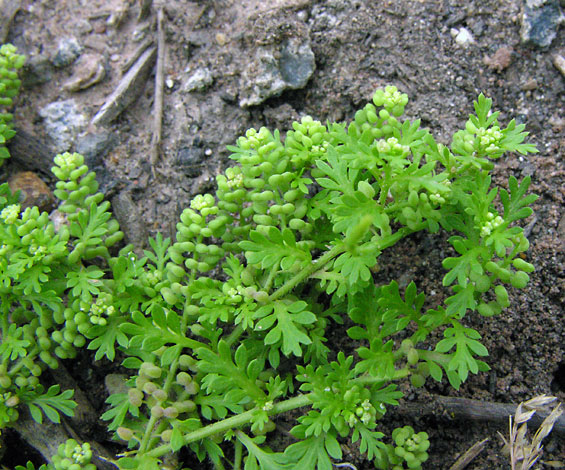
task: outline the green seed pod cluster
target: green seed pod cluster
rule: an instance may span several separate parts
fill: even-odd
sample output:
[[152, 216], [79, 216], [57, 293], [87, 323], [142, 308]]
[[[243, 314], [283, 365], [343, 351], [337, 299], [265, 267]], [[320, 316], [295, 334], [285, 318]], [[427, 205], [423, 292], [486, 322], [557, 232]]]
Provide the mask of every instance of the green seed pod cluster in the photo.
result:
[[89, 443], [79, 444], [75, 439], [68, 439], [65, 443], [60, 445], [58, 449], [58, 453], [52, 457], [53, 466], [55, 470], [96, 470], [96, 466], [91, 462], [92, 456], [92, 451]]
[[310, 167], [315, 160], [323, 157], [325, 154], [329, 145], [329, 137], [326, 127], [319, 121], [315, 121], [309, 116], [305, 116], [298, 122], [292, 122], [293, 130], [287, 131], [285, 142], [285, 148], [287, 153], [290, 157], [293, 167], [297, 170], [306, 167]]
[[9, 158], [10, 154], [4, 144], [16, 134], [12, 127], [13, 115], [8, 110], [13, 104], [13, 99], [18, 93], [21, 85], [21, 81], [18, 77], [18, 71], [23, 65], [25, 61], [25, 56], [16, 54], [16, 48], [10, 44], [6, 44], [0, 47], [0, 166], [3, 160]]
[[[0, 47], [0, 107], [7, 108], [13, 106], [13, 98], [17, 96], [21, 85], [21, 81], [18, 77], [18, 70], [22, 68], [25, 62], [25, 56], [17, 54], [17, 48], [11, 44], [5, 44]], [[7, 113], [0, 113], [0, 124], [5, 124], [12, 121], [12, 115]]]
[[220, 210], [215, 203], [214, 197], [209, 194], [196, 196], [191, 203], [191, 207], [184, 210], [177, 225], [177, 241], [169, 249], [169, 254], [172, 262], [167, 264], [167, 274], [170, 282], [179, 282], [185, 274], [183, 264], [189, 271], [203, 273], [212, 270], [224, 256], [225, 250], [220, 246], [212, 243], [211, 238], [219, 238], [224, 234], [226, 227], [230, 222], [230, 216], [219, 214]]
[[[139, 374], [135, 380], [135, 386], [129, 389], [127, 394], [130, 405], [138, 409], [144, 407], [150, 416], [161, 420], [161, 440], [165, 443], [170, 441], [172, 429], [170, 428], [176, 420], [183, 420], [195, 417], [196, 405], [191, 398], [199, 392], [200, 386], [187, 371], [195, 369], [196, 361], [190, 356], [182, 354], [179, 358], [179, 369], [172, 384], [166, 385], [167, 371], [152, 362], [143, 362], [139, 368]], [[139, 441], [140, 437], [137, 431], [122, 425], [116, 431], [119, 438], [128, 441], [135, 439]], [[154, 352], [157, 357], [161, 356], [165, 348]]]
[[[99, 186], [94, 172], [88, 171], [88, 167], [84, 163], [84, 157], [77, 153], [65, 153], [55, 156], [54, 161], [56, 166], [52, 167], [52, 171], [58, 179], [54, 195], [63, 202], [59, 207], [59, 211], [66, 214], [70, 225], [69, 229], [72, 236], [77, 238], [74, 248], [68, 256], [69, 264], [75, 264], [82, 259], [92, 259], [96, 257], [110, 258], [108, 249], [123, 239], [124, 234], [119, 229], [119, 224], [108, 211], [111, 203], [103, 200], [103, 193], [97, 192]], [[95, 231], [90, 225], [96, 226]]]
[[77, 219], [79, 209], [89, 209], [92, 203], [99, 204], [103, 199], [103, 194], [97, 192], [99, 187], [95, 173], [88, 170], [88, 168], [84, 163], [84, 157], [77, 153], [64, 152], [66, 153], [56, 155], [54, 162], [56, 166], [52, 167], [52, 171], [59, 180], [56, 184], [56, 189], [53, 194], [64, 203], [58, 208], [62, 212], [68, 214], [68, 218], [71, 222]]

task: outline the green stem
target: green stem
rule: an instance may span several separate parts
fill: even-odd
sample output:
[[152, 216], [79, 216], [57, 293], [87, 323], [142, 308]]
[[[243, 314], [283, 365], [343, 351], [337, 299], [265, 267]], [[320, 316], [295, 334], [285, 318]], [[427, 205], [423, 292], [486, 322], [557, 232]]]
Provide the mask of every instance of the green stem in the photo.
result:
[[[184, 436], [183, 440], [185, 445], [195, 442], [218, 433], [222, 433], [234, 428], [237, 428], [251, 422], [257, 410], [253, 409], [240, 414], [209, 425], [194, 431]], [[275, 404], [272, 409], [268, 411], [268, 415], [275, 415], [306, 406], [311, 403], [311, 394], [297, 396]], [[159, 457], [171, 451], [170, 444], [165, 444], [152, 450], [146, 454], [155, 457]]]
[[227, 343], [227, 345], [231, 347], [239, 338], [243, 333], [244, 331], [243, 327], [239, 324], [238, 324], [229, 335], [228, 337], [223, 340]]
[[[145, 429], [145, 432], [140, 444], [139, 452], [144, 452], [149, 447], [150, 447], [160, 440], [158, 437], [153, 436], [154, 429], [155, 425], [159, 422], [152, 415]], [[171, 363], [163, 386], [163, 390], [168, 395], [175, 379], [181, 350], [180, 349]], [[185, 305], [181, 322], [181, 332], [186, 330], [189, 318], [188, 301]], [[153, 438], [153, 442], [151, 442], [151, 435]], [[193, 342], [201, 344], [196, 341]]]
[[264, 291], [267, 292], [271, 289], [275, 276], [280, 272], [276, 269], [271, 269], [268, 276], [263, 288]]
[[[315, 262], [297, 274], [272, 294], [271, 294], [266, 302], [267, 304], [283, 296], [314, 273], [322, 268], [330, 261], [339, 254], [345, 251], [345, 246], [342, 244], [333, 247]], [[225, 340], [230, 347], [240, 338], [244, 331], [244, 329], [238, 324], [236, 327]]]
[[236, 440], [234, 447], [234, 461], [233, 470], [240, 470], [241, 468], [242, 459], [243, 453], [243, 448], [242, 443], [238, 440]]
[[267, 303], [271, 302], [283, 296], [303, 281], [312, 275], [312, 274], [321, 269], [335, 257], [345, 251], [345, 247], [344, 244], [338, 244], [332, 248], [316, 261], [289, 280], [282, 286], [268, 297]]
[[[196, 430], [185, 435], [183, 439], [185, 445], [198, 441], [216, 434], [224, 433], [231, 429], [238, 428], [247, 424], [252, 421], [257, 409], [251, 409], [251, 410], [211, 424]], [[269, 416], [276, 415], [307, 406], [312, 403], [313, 392], [306, 394], [300, 395], [277, 403], [267, 412]], [[357, 383], [364, 386], [370, 385], [383, 381], [382, 377], [377, 377], [366, 375], [353, 380], [352, 383]], [[157, 458], [171, 451], [170, 444], [164, 444], [149, 451], [145, 454]], [[401, 369], [396, 371], [395, 375], [392, 380], [399, 380], [409, 375], [408, 369]]]
[[433, 361], [447, 367], [451, 359], [451, 355], [449, 355], [432, 351], [417, 349], [420, 359]]

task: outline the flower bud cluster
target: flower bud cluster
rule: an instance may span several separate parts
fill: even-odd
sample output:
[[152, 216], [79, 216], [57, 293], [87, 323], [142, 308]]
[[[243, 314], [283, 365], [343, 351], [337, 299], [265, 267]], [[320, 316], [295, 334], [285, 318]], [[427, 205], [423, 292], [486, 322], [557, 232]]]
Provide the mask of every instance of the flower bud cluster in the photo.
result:
[[[377, 410], [370, 400], [370, 392], [367, 388], [353, 385], [344, 392], [342, 398], [342, 408], [340, 416], [335, 424], [340, 435], [348, 435], [351, 430], [347, 428], [355, 428], [356, 425], [361, 424], [369, 428], [374, 428], [377, 419], [384, 415], [385, 409], [383, 403], [379, 404], [379, 410]], [[336, 394], [341, 391], [335, 390]]]
[[393, 115], [398, 117], [403, 114], [405, 106], [408, 102], [408, 95], [404, 93], [400, 93], [395, 86], [386, 86], [384, 89], [380, 88], [376, 90], [373, 96], [373, 103], [378, 107], [382, 107]]
[[5, 207], [0, 213], [0, 218], [7, 224], [14, 224], [20, 215], [21, 207], [19, 204], [12, 204]]
[[109, 317], [116, 313], [116, 309], [113, 305], [113, 296], [108, 293], [100, 293], [95, 302], [90, 304], [88, 310], [84, 309], [82, 304], [80, 309], [87, 312], [90, 322], [95, 325], [100, 325], [104, 326], [108, 323], [105, 317]]
[[[9, 272], [16, 289], [21, 288], [24, 293], [40, 292], [40, 284], [46, 281], [46, 277], [39, 277], [35, 286], [28, 282], [24, 282], [19, 286], [14, 281], [18, 280], [21, 276], [25, 277], [34, 265], [40, 264], [44, 266], [52, 264], [55, 260], [64, 258], [66, 254], [66, 242], [69, 236], [68, 231], [63, 230], [56, 234], [54, 226], [49, 220], [48, 214], [44, 212], [40, 214], [37, 207], [26, 208], [20, 216], [19, 211], [20, 207], [17, 203], [7, 206], [0, 211], [0, 221], [4, 226], [0, 228], [0, 233], [6, 242], [0, 246], [0, 253], [11, 265]], [[44, 272], [47, 268], [41, 268]]]
[[0, 429], [8, 426], [19, 418], [19, 414], [17, 410], [17, 406], [19, 403], [19, 397], [16, 395], [14, 395], [10, 392], [4, 392], [3, 394], [0, 390]]
[[492, 212], [488, 212], [486, 216], [486, 221], [481, 225], [480, 230], [480, 234], [482, 238], [488, 237], [493, 231], [504, 223], [504, 219], [498, 215], [495, 216]]
[[92, 455], [92, 451], [89, 443], [79, 444], [75, 439], [68, 439], [65, 444], [60, 445], [57, 454], [53, 456], [52, 460], [55, 470], [96, 470], [96, 466], [91, 463]]
[[370, 135], [369, 141], [383, 138], [385, 142], [390, 137], [392, 137], [393, 129], [399, 125], [397, 118], [404, 113], [404, 109], [408, 101], [408, 96], [399, 92], [395, 86], [389, 86], [376, 90], [373, 96], [373, 103], [369, 103], [362, 109], [356, 112], [354, 121], [349, 125], [348, 130], [349, 134], [358, 138]]
[[420, 470], [424, 462], [428, 460], [428, 455], [427, 451], [430, 445], [428, 434], [424, 432], [415, 433], [414, 429], [410, 426], [395, 429], [392, 434], [393, 439], [395, 444], [394, 449], [394, 454], [390, 460], [393, 465], [392, 469], [401, 470], [405, 468], [403, 464], [406, 464], [406, 468], [416, 470]]
[[473, 150], [481, 154], [492, 155], [501, 151], [500, 143], [503, 137], [503, 133], [501, 132], [500, 127], [495, 123], [490, 128], [478, 127], [470, 121], [467, 121], [466, 126], [466, 130], [471, 139], [468, 138], [465, 140], [473, 143]]
[[311, 116], [306, 116], [301, 119], [301, 122], [292, 122], [293, 130], [288, 131], [286, 135], [285, 144], [286, 152], [291, 158], [291, 162], [296, 169], [311, 166], [312, 162], [321, 157], [325, 154], [329, 145], [329, 137], [326, 127], [319, 121], [314, 121]]
[[381, 139], [376, 142], [376, 146], [380, 154], [386, 154], [391, 156], [402, 157], [406, 156], [410, 151], [410, 147], [405, 145], [400, 144], [396, 137], [390, 137], [387, 139]]

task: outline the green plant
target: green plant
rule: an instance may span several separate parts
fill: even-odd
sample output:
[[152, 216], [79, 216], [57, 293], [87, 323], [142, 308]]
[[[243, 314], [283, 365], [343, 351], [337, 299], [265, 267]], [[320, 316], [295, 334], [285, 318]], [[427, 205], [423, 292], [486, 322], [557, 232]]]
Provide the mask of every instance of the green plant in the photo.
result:
[[[342, 458], [341, 442], [349, 438], [369, 460], [386, 469], [391, 454], [377, 423], [402, 395], [395, 382], [409, 380], [418, 388], [430, 377], [440, 382], [445, 375], [455, 389], [472, 373], [489, 369], [482, 359], [488, 355], [477, 331], [465, 326], [465, 317], [475, 312], [488, 317], [511, 305], [506, 287], [524, 288], [534, 267], [520, 256], [530, 246], [516, 222], [530, 215], [535, 195], [526, 195], [530, 180], [509, 179], [508, 190], [491, 187], [492, 161], [508, 151], [535, 152], [535, 146], [523, 143], [527, 133], [513, 121], [502, 129], [488, 99], [480, 95], [465, 128], [454, 135], [450, 148], [438, 143], [419, 123], [399, 120], [409, 99], [393, 87], [377, 90], [372, 102], [356, 113], [354, 122], [321, 124], [308, 116], [295, 123], [282, 142], [279, 132], [251, 129], [230, 148], [236, 165], [217, 177], [217, 193], [197, 196], [181, 214], [174, 243], [158, 235], [141, 257], [129, 247], [111, 251], [122, 235], [80, 154], [65, 154], [55, 157], [56, 192], [69, 223], [57, 227], [35, 208], [21, 211], [6, 185], [0, 186], [0, 293], [2, 322], [1, 375], [5, 427], [17, 418], [17, 406], [28, 406], [36, 420], [72, 413], [69, 391], [44, 390], [38, 382], [42, 371], [73, 355], [84, 346], [113, 362], [119, 349], [125, 367], [132, 369], [127, 392], [112, 394], [102, 418], [129, 450], [115, 462], [120, 469], [159, 469], [162, 458], [175, 467], [175, 453], [187, 445], [201, 462], [208, 458], [216, 468], [330, 470], [333, 462]], [[452, 289], [444, 304], [424, 310], [425, 297], [412, 282], [402, 291], [396, 281], [377, 286], [372, 278], [381, 252], [420, 230], [449, 232], [454, 254], [442, 261], [447, 271], [442, 286]], [[424, 434], [406, 428], [395, 431], [395, 455], [411, 469], [424, 462]], [[291, 432], [296, 441], [283, 450], [271, 451], [266, 435], [275, 428], [277, 414], [305, 408]], [[353, 355], [328, 347], [327, 333], [346, 319], [353, 324], [346, 332], [356, 349]], [[445, 338], [433, 345], [429, 337], [439, 328]]]
[[423, 464], [428, 458], [427, 451], [430, 445], [428, 438], [428, 434], [424, 432], [415, 433], [414, 429], [410, 425], [404, 427], [395, 429], [391, 435], [395, 445], [387, 444], [380, 456], [381, 461], [376, 463], [376, 467], [385, 469], [390, 468], [393, 470], [403, 470], [405, 462], [408, 469], [421, 469]]
[[5, 144], [8, 140], [14, 136], [15, 132], [12, 125], [13, 115], [6, 110], [13, 105], [13, 98], [17, 96], [21, 83], [18, 77], [18, 71], [23, 65], [25, 61], [25, 56], [16, 54], [16, 48], [10, 44], [5, 44], [0, 47], [0, 165], [10, 156]]

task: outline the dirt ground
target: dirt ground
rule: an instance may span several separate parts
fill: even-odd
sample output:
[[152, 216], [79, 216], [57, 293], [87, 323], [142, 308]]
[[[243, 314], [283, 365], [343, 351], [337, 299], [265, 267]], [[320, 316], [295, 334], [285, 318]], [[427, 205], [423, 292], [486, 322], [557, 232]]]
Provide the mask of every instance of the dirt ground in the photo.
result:
[[[406, 394], [406, 402], [422, 400], [432, 394], [514, 404], [545, 392], [565, 401], [565, 216], [564, 111], [565, 71], [558, 61], [565, 56], [565, 39], [556, 21], [555, 36], [549, 45], [522, 42], [521, 33], [528, 7], [526, 0], [392, 0], [388, 1], [328, 0], [266, 0], [166, 1], [164, 22], [166, 44], [162, 150], [153, 175], [150, 162], [154, 92], [155, 61], [150, 62], [132, 103], [114, 119], [96, 126], [92, 121], [123, 78], [124, 66], [140, 46], [156, 39], [154, 10], [140, 20], [140, 2], [131, 0], [22, 0], [7, 37], [29, 60], [16, 114], [17, 126], [55, 152], [80, 150], [97, 173], [103, 190], [116, 206], [122, 202], [132, 217], [118, 215], [128, 237], [140, 246], [148, 233], [170, 236], [179, 214], [194, 195], [213, 188], [215, 175], [229, 165], [227, 146], [251, 126], [287, 129], [292, 121], [308, 114], [321, 121], [347, 120], [370, 99], [375, 88], [391, 84], [409, 94], [408, 119], [420, 118], [444, 143], [465, 122], [480, 91], [491, 97], [504, 125], [513, 117], [525, 124], [540, 152], [526, 157], [507, 155], [496, 164], [495, 181], [504, 187], [509, 176], [532, 177], [531, 190], [539, 195], [528, 227], [531, 246], [526, 258], [537, 267], [526, 290], [511, 292], [511, 307], [497, 318], [473, 317], [468, 324], [479, 330], [489, 351], [490, 371], [471, 377], [457, 392], [444, 383]], [[394, 413], [382, 420], [385, 431], [407, 423], [430, 434], [430, 459], [424, 468], [445, 470], [474, 443], [488, 437], [487, 448], [466, 468], [473, 469], [509, 468], [496, 431], [506, 431], [500, 425], [434, 416], [419, 418]], [[440, 263], [448, 249], [445, 239], [418, 234], [381, 258], [381, 281], [415, 282], [434, 305], [447, 293], [439, 288], [444, 272]], [[40, 163], [15, 156], [0, 172], [0, 182], [22, 168], [34, 170], [48, 182]], [[565, 460], [564, 436], [555, 434], [547, 440], [543, 460]], [[373, 468], [352, 448], [347, 458], [359, 470]], [[100, 377], [106, 365], [86, 363]], [[546, 1], [558, 13], [564, 1]], [[104, 397], [92, 397], [102, 410]]]

